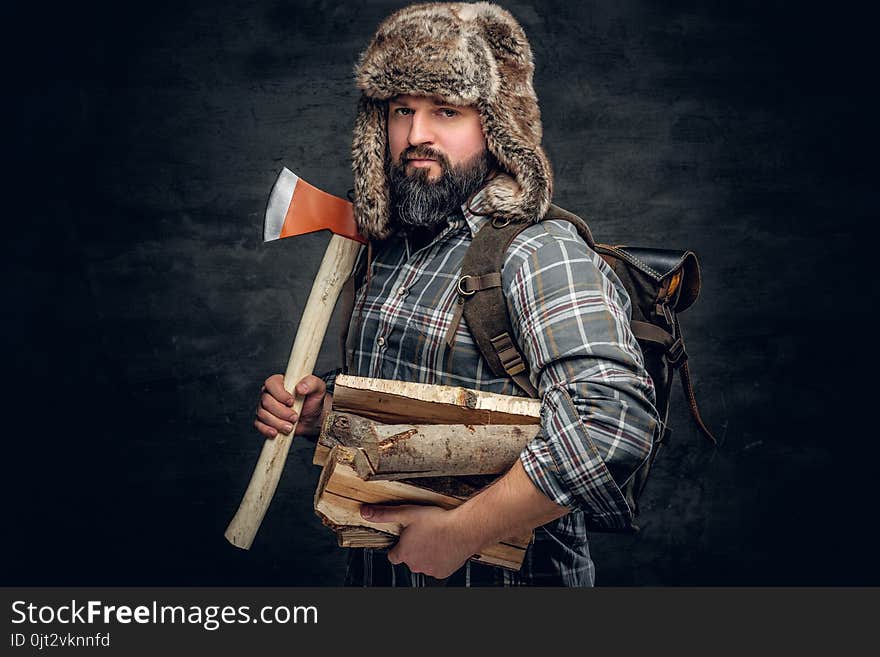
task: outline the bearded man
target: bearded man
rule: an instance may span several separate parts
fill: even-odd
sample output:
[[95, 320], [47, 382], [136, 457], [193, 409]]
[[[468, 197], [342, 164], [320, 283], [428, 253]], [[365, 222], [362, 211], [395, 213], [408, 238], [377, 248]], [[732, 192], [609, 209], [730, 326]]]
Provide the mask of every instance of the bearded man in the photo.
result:
[[[489, 3], [433, 3], [408, 6], [384, 20], [359, 62], [355, 76], [362, 93], [353, 138], [354, 210], [361, 233], [371, 241], [356, 265], [356, 311], [349, 328], [348, 373], [359, 376], [467, 387], [508, 395], [525, 395], [511, 379], [495, 376], [480, 353], [458, 308], [458, 283], [462, 260], [475, 234], [489, 223], [525, 222], [530, 225], [515, 238], [506, 253], [501, 280], [517, 342], [528, 361], [529, 377], [541, 400], [541, 430], [507, 473], [454, 510], [416, 506], [362, 506], [362, 516], [376, 522], [398, 522], [405, 528], [391, 550], [353, 550], [345, 583], [353, 585], [537, 585], [590, 586], [595, 582], [586, 529], [627, 528], [633, 515], [620, 489], [647, 457], [659, 428], [652, 383], [643, 366], [643, 356], [629, 326], [630, 302], [619, 280], [568, 221], [543, 220], [551, 205], [552, 171], [541, 144], [541, 115], [532, 83], [534, 68], [531, 49], [522, 28], [507, 11]], [[254, 425], [266, 439], [291, 430], [293, 399], [283, 388], [281, 374], [267, 378]], [[332, 384], [336, 373], [306, 377], [296, 387], [306, 397], [296, 433], [315, 436], [332, 401]], [[519, 573], [468, 561], [486, 546], [535, 529]]]

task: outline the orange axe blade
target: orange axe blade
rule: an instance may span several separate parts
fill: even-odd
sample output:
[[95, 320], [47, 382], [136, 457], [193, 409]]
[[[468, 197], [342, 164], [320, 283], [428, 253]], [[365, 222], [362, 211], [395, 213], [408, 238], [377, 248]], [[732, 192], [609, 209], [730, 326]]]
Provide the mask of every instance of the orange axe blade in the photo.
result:
[[270, 241], [282, 238], [324, 230], [330, 230], [336, 234], [365, 244], [366, 240], [359, 235], [350, 202], [322, 191], [311, 185], [285, 167], [279, 175], [270, 195], [265, 215], [264, 234], [264, 241]]

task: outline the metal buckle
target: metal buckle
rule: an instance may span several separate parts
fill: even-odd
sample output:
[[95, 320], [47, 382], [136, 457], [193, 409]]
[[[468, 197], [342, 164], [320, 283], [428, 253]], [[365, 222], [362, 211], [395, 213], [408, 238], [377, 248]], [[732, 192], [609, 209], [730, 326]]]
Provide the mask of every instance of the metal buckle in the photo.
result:
[[464, 275], [459, 279], [458, 284], [458, 292], [463, 296], [470, 296], [475, 294], [476, 290], [472, 290], [468, 291], [463, 289], [462, 285], [466, 279], [473, 278], [469, 275]]
[[666, 353], [666, 356], [669, 363], [673, 368], [677, 368], [686, 361], [688, 357], [684, 345], [683, 340], [679, 337], [669, 348]]
[[492, 220], [492, 226], [495, 228], [503, 228], [511, 223], [511, 219], [507, 219], [503, 220], [503, 223], [499, 222], [498, 218], [494, 217]]
[[666, 322], [668, 327], [673, 327], [674, 318], [671, 311], [669, 307], [666, 303], [662, 303], [655, 306], [655, 312], [658, 316], [662, 316]]

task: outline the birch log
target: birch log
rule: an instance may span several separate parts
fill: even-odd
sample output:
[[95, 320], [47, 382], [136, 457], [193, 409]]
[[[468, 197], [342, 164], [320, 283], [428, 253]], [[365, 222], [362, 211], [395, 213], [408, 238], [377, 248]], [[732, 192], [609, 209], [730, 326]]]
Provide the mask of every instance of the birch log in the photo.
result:
[[523, 448], [538, 433], [539, 425], [468, 425], [458, 424], [440, 425], [384, 424], [349, 413], [331, 412], [325, 419], [319, 440], [328, 449], [338, 444], [355, 449], [351, 464], [361, 478], [389, 480], [425, 477], [495, 474], [503, 473], [515, 462]]
[[536, 399], [485, 392], [461, 387], [435, 385], [339, 375], [336, 380], [333, 401], [333, 410], [347, 412], [388, 424], [414, 423], [421, 424], [523, 425], [540, 423], [540, 401]]

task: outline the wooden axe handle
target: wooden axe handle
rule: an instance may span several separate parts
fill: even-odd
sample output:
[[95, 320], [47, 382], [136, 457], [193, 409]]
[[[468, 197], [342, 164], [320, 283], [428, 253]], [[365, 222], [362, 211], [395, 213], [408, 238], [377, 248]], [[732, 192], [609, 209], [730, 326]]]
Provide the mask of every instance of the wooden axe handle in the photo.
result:
[[[295, 338], [284, 378], [284, 388], [295, 396], [293, 410], [299, 416], [304, 398], [293, 393], [296, 384], [305, 376], [312, 373], [331, 317], [342, 286], [352, 272], [360, 244], [356, 241], [334, 234], [331, 239], [314, 282]], [[249, 549], [259, 528], [277, 487], [296, 428], [294, 423], [290, 436], [280, 433], [274, 438], [265, 441], [254, 472], [239, 508], [224, 534], [228, 541], [239, 548]]]

